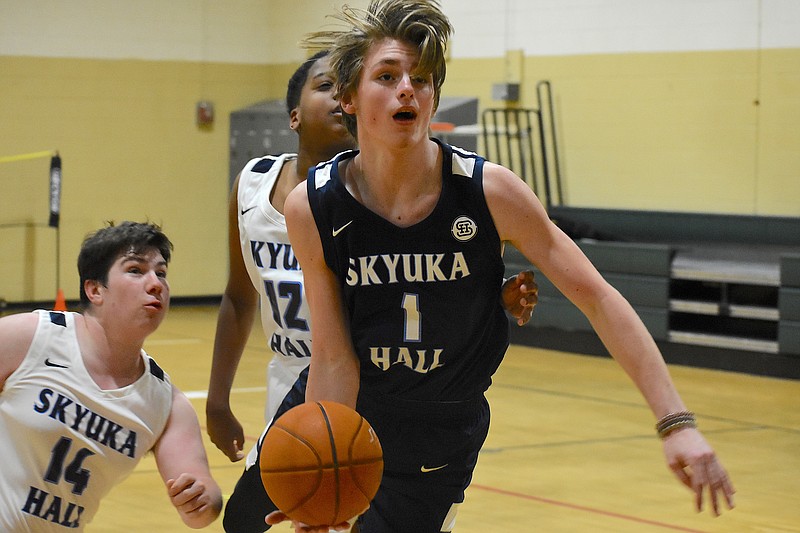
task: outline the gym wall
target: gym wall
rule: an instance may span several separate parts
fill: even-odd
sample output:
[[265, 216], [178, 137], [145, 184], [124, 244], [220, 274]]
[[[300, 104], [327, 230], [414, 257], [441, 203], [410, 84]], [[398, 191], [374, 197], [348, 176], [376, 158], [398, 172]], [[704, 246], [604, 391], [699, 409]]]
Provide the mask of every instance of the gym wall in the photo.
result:
[[[0, 2], [0, 120], [4, 135], [0, 157], [57, 149], [64, 160], [59, 262], [55, 264], [55, 231], [47, 226], [47, 159], [0, 165], [0, 298], [12, 302], [49, 302], [55, 297], [56, 271], [68, 300], [78, 298], [75, 258], [82, 238], [107, 220], [148, 219], [161, 223], [176, 245], [170, 277], [174, 297], [214, 296], [223, 292], [227, 274], [228, 117], [230, 112], [261, 100], [283, 97], [288, 76], [307, 53], [297, 45], [303, 34], [331, 23], [324, 16], [345, 2], [261, 0], [89, 1]], [[539, 79], [552, 82], [566, 202], [573, 206], [790, 216], [800, 216], [800, 54], [800, 35], [795, 31], [800, 5], [790, 0], [540, 0], [520, 1], [444, 0], [441, 5], [456, 27], [444, 96], [478, 96], [481, 107], [536, 106], [534, 88]], [[519, 82], [522, 94], [518, 103], [492, 100], [492, 84]], [[211, 126], [197, 126], [194, 106], [203, 99], [214, 103], [215, 119]], [[346, 2], [360, 7], [367, 1]]]

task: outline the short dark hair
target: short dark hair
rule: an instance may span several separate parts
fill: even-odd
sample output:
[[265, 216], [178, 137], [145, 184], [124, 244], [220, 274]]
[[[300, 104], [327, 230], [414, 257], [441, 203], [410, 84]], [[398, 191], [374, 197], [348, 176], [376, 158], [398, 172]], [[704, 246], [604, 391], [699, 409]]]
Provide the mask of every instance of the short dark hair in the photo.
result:
[[302, 89], [308, 78], [309, 71], [318, 60], [328, 55], [327, 49], [316, 53], [310, 57], [300, 65], [291, 77], [288, 83], [287, 89], [286, 100], [287, 112], [289, 113], [299, 105], [301, 97]]
[[83, 306], [88, 306], [90, 302], [84, 290], [84, 284], [86, 280], [96, 281], [105, 286], [108, 280], [108, 274], [115, 261], [122, 255], [130, 251], [139, 254], [155, 249], [159, 251], [168, 264], [170, 260], [173, 245], [158, 225], [148, 222], [144, 223], [125, 221], [117, 225], [108, 221], [108, 226], [91, 233], [84, 240], [78, 258], [77, 263], [80, 280], [80, 301]]

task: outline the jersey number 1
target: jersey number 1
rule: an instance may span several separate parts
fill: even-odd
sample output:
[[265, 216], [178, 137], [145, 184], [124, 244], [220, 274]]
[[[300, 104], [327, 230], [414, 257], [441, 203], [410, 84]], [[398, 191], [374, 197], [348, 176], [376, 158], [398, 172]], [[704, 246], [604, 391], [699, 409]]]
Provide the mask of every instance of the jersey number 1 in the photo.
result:
[[407, 342], [421, 342], [421, 317], [419, 309], [419, 294], [405, 293], [403, 297], [402, 305], [405, 317], [404, 324], [404, 340]]

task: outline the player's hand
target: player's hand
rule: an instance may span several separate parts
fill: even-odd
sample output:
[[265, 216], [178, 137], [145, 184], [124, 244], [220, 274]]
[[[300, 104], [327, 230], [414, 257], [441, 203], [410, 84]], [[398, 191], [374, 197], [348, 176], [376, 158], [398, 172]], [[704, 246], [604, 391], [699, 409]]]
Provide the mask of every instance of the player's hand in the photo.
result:
[[169, 498], [175, 508], [183, 515], [201, 514], [207, 511], [214, 503], [205, 484], [193, 475], [186, 473], [182, 473], [178, 478], [167, 480], [166, 485]]
[[265, 522], [270, 525], [274, 525], [286, 521], [291, 521], [295, 531], [295, 533], [328, 533], [330, 529], [338, 531], [346, 531], [350, 529], [351, 525], [349, 522], [344, 522], [337, 525], [327, 526], [310, 526], [296, 521], [292, 521], [287, 515], [280, 511], [275, 511], [266, 516]]
[[221, 451], [233, 462], [239, 461], [244, 457], [243, 448], [245, 439], [242, 426], [229, 408], [219, 409], [210, 408], [207, 404], [206, 413], [207, 432], [211, 440], [216, 446]]
[[517, 323], [520, 327], [525, 324], [530, 320], [534, 308], [538, 302], [538, 286], [534, 279], [534, 273], [529, 270], [521, 272], [515, 276], [506, 280], [502, 287], [501, 295], [504, 307], [509, 314], [517, 319]]
[[715, 516], [719, 516], [721, 511], [720, 498], [724, 499], [729, 510], [734, 507], [734, 499], [735, 489], [726, 471], [718, 460], [713, 450], [699, 431], [693, 428], [684, 428], [675, 431], [666, 437], [663, 442], [664, 451], [669, 467], [680, 481], [694, 492], [696, 510], [701, 513], [706, 492], [710, 501], [710, 507]]

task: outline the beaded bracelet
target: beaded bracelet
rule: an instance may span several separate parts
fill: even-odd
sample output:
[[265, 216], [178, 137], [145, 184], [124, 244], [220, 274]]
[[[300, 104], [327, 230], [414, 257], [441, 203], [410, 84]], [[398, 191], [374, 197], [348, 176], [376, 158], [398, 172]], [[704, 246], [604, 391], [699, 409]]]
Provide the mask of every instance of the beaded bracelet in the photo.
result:
[[670, 434], [677, 429], [687, 427], [696, 428], [697, 426], [695, 414], [689, 411], [681, 411], [679, 412], [667, 414], [658, 421], [655, 426], [658, 435], [662, 440]]

